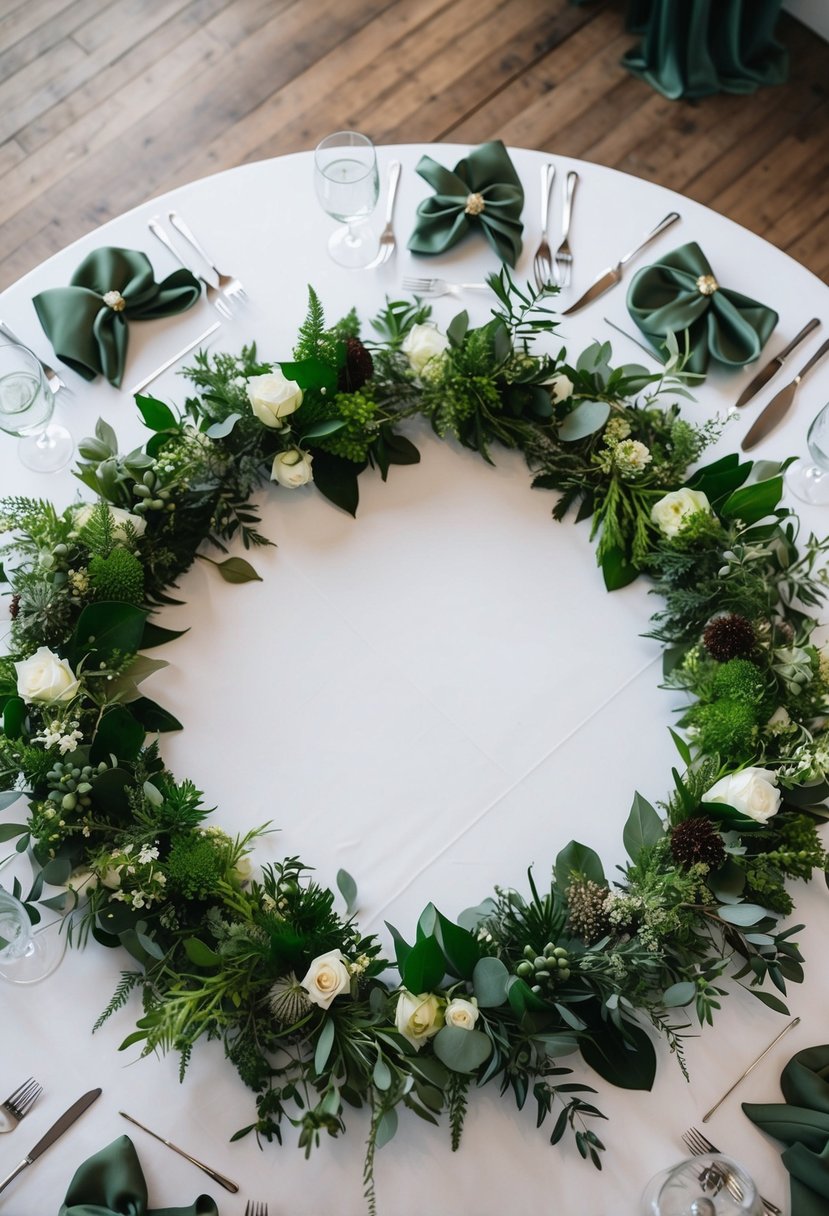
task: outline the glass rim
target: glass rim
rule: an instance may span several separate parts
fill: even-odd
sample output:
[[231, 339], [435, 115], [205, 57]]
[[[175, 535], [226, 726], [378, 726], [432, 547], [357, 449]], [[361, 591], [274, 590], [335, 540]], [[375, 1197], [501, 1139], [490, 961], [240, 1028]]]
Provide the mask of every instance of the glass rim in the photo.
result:
[[[354, 178], [352, 184], [363, 180], [374, 172], [376, 168], [376, 148], [371, 139], [360, 132], [349, 130], [341, 130], [325, 136], [316, 146], [314, 150], [314, 158], [317, 171], [328, 180], [333, 180], [327, 171], [328, 166], [320, 162], [320, 152], [337, 149], [360, 148], [371, 151], [372, 157], [371, 163], [365, 166], [365, 172], [358, 177]], [[344, 136], [357, 137], [353, 142], [344, 142], [337, 144], [330, 142]]]

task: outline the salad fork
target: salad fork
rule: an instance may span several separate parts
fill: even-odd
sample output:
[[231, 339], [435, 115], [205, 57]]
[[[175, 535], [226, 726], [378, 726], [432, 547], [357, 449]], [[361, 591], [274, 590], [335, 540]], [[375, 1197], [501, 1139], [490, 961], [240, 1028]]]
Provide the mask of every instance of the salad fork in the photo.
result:
[[366, 269], [374, 269], [389, 260], [395, 249], [396, 241], [393, 226], [393, 217], [397, 188], [400, 180], [401, 168], [400, 161], [390, 161], [388, 192], [386, 207], [385, 225], [379, 239], [379, 249], [373, 260], [369, 263]]
[[550, 202], [555, 173], [555, 167], [551, 162], [541, 166], [541, 240], [533, 258], [534, 276], [538, 290], [542, 291], [544, 287], [554, 281], [554, 276], [551, 251], [547, 235]]
[[562, 240], [554, 256], [555, 281], [559, 287], [570, 287], [571, 273], [573, 258], [569, 243], [569, 233], [572, 215], [572, 207], [576, 186], [579, 180], [578, 174], [572, 170], [567, 173], [562, 225]]
[[10, 1094], [8, 1098], [0, 1104], [0, 1108], [5, 1116], [2, 1120], [4, 1126], [0, 1126], [0, 1133], [12, 1131], [25, 1116], [42, 1092], [43, 1087], [33, 1078], [29, 1078]]
[[402, 284], [404, 289], [419, 295], [439, 296], [449, 294], [457, 296], [466, 290], [482, 291], [489, 290], [488, 284], [482, 283], [451, 283], [439, 278], [426, 278], [404, 277]]
[[234, 276], [220, 272], [212, 262], [209, 256], [183, 219], [174, 211], [169, 211], [168, 216], [169, 221], [173, 226], [196, 251], [210, 268], [216, 278], [218, 289], [229, 299], [247, 299], [247, 294], [240, 280]]
[[[232, 319], [232, 313], [219, 289], [202, 275], [198, 273], [197, 277], [204, 283], [208, 300], [225, 319]], [[167, 249], [179, 263], [184, 268], [194, 273], [177, 251], [164, 230], [156, 219], [151, 219], [148, 223], [149, 230]]]
[[[694, 1156], [720, 1152], [698, 1129], [691, 1127], [682, 1136], [684, 1143]], [[760, 1194], [760, 1201], [764, 1209], [764, 1216], [782, 1216], [782, 1210]], [[725, 1180], [727, 1189], [737, 1198], [742, 1196], [736, 1193], [740, 1189], [737, 1180], [732, 1176], [726, 1176]]]
[[245, 1212], [245, 1216], [268, 1216], [268, 1204], [265, 1202], [249, 1200], [246, 1205]]
[[[38, 360], [51, 390], [55, 394], [60, 390], [70, 392], [66, 384], [57, 372], [36, 355], [35, 356]], [[8, 341], [25, 346], [5, 322], [0, 319], [0, 332]]]

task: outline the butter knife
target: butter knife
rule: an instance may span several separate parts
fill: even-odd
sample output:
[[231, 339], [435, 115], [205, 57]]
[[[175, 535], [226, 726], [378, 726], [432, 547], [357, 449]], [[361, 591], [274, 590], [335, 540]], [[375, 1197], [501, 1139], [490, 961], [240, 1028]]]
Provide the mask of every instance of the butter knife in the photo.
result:
[[738, 408], [748, 403], [770, 380], [783, 365], [784, 361], [809, 334], [819, 327], [821, 321], [817, 318], [812, 318], [792, 340], [789, 344], [770, 360], [768, 364], [760, 370], [742, 392], [736, 403]]
[[829, 340], [826, 340], [802, 368], [792, 381], [775, 395], [755, 421], [741, 443], [742, 451], [748, 451], [769, 435], [782, 421], [791, 407], [798, 387], [802, 379], [829, 351]]
[[621, 280], [623, 267], [637, 254], [666, 230], [674, 223], [681, 218], [679, 213], [671, 212], [634, 248], [627, 253], [612, 267], [605, 270], [578, 300], [563, 311], [561, 315], [569, 315], [573, 314], [604, 294]]
[[101, 1094], [101, 1088], [96, 1088], [88, 1092], [79, 1099], [59, 1118], [7, 1177], [0, 1182], [0, 1193], [21, 1172], [43, 1154], [86, 1110]]

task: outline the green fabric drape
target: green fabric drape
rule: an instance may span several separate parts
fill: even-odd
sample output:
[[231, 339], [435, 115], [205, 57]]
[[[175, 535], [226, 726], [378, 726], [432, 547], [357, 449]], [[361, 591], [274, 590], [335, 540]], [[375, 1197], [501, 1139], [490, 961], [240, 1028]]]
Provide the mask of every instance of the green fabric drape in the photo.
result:
[[772, 309], [737, 292], [720, 286], [714, 276], [710, 265], [698, 244], [691, 242], [667, 254], [657, 263], [640, 269], [633, 278], [628, 291], [627, 304], [631, 318], [658, 351], [669, 331], [679, 335], [687, 329], [691, 348], [688, 370], [704, 375], [712, 359], [722, 366], [737, 369], [758, 358], [778, 319], [778, 314]]
[[774, 36], [774, 28], [780, 12], [782, 0], [629, 0], [628, 27], [644, 36], [641, 44], [626, 54], [622, 61], [625, 67], [670, 99], [703, 97], [720, 91], [738, 94], [753, 93], [759, 86], [782, 83], [788, 76], [788, 54]]
[[781, 1088], [787, 1104], [761, 1104], [743, 1103], [744, 1113], [764, 1132], [788, 1145], [782, 1155], [782, 1160], [790, 1174], [791, 1216], [825, 1216], [829, 1209], [829, 1044], [799, 1051], [784, 1068], [781, 1078]]
[[125, 1134], [85, 1161], [76, 1171], [59, 1212], [59, 1216], [218, 1216], [218, 1209], [212, 1198], [201, 1194], [190, 1206], [149, 1210], [146, 1184], [136, 1151], [130, 1138]]
[[68, 287], [47, 289], [34, 297], [33, 303], [41, 324], [58, 358], [88, 380], [102, 372], [116, 388], [121, 384], [128, 345], [128, 321], [164, 317], [190, 308], [200, 298], [201, 284], [189, 270], [176, 270], [160, 283], [156, 282], [151, 264], [144, 252], [105, 246], [89, 254], [75, 271]]
[[520, 219], [524, 200], [523, 188], [503, 143], [499, 140], [486, 143], [473, 150], [450, 171], [426, 155], [421, 158], [416, 170], [437, 192], [418, 204], [416, 225], [407, 245], [412, 252], [423, 254], [438, 254], [452, 246], [475, 227], [482, 230], [502, 261], [514, 266], [521, 251], [523, 226]]

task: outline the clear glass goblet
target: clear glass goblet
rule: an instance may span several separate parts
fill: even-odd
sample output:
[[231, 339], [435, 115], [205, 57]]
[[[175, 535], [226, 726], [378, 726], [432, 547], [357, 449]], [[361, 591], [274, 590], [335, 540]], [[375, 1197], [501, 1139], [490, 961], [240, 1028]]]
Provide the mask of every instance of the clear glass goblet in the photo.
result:
[[28, 348], [16, 343], [0, 344], [0, 429], [19, 437], [18, 454], [21, 461], [27, 468], [39, 472], [54, 472], [66, 466], [74, 453], [74, 442], [65, 427], [50, 423], [54, 407], [54, 396], [45, 378], [40, 362]]
[[63, 956], [67, 939], [57, 941], [51, 925], [35, 931], [23, 904], [9, 892], [0, 887], [0, 979], [19, 984], [31, 984], [39, 981], [55, 970]]
[[820, 505], [829, 504], [829, 402], [816, 416], [810, 426], [807, 436], [807, 446], [813, 463], [809, 464], [802, 459], [797, 461], [786, 471], [786, 485], [796, 497], [805, 502]]
[[641, 1209], [643, 1216], [762, 1216], [763, 1208], [755, 1184], [743, 1167], [723, 1155], [711, 1153], [691, 1158], [665, 1170], [652, 1179], [644, 1194]]
[[359, 268], [367, 266], [377, 252], [378, 242], [364, 221], [374, 210], [379, 196], [379, 177], [374, 146], [369, 138], [357, 132], [341, 131], [328, 136], [319, 143], [315, 151], [315, 188], [319, 201], [326, 212], [346, 226], [335, 230], [329, 241], [328, 250], [334, 261], [347, 268]]

